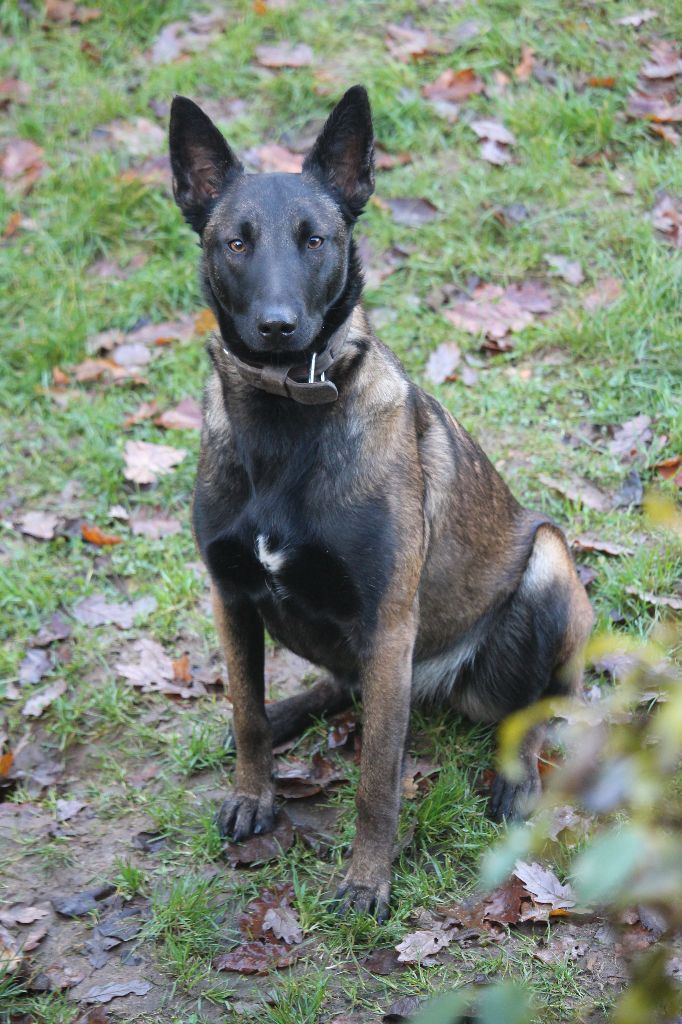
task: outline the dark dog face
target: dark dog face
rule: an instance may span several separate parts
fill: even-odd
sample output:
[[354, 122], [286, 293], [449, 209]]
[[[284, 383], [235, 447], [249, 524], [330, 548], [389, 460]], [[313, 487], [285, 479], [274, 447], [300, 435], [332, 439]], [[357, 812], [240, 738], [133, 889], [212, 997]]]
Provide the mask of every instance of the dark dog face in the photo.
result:
[[329, 335], [342, 323], [358, 299], [362, 281], [352, 242], [352, 228], [374, 188], [373, 137], [369, 105], [365, 89], [357, 86], [348, 91], [331, 114], [304, 165], [302, 174], [247, 174], [215, 125], [191, 100], [178, 96], [173, 101], [170, 126], [170, 145], [174, 195], [186, 219], [202, 237], [202, 274], [207, 296], [217, 316], [224, 340], [243, 358], [282, 360], [293, 354], [311, 354], [322, 349]]

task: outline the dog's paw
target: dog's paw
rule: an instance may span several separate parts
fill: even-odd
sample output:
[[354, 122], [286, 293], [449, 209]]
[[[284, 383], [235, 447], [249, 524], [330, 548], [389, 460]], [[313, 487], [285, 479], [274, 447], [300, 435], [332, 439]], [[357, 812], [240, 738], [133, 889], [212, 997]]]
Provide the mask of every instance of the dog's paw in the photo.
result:
[[258, 797], [237, 793], [231, 794], [223, 803], [216, 817], [216, 823], [221, 836], [236, 841], [244, 840], [252, 835], [270, 832], [274, 826], [274, 796], [272, 792], [267, 792]]
[[512, 782], [499, 772], [495, 778], [492, 785], [489, 813], [492, 819], [497, 822], [503, 822], [524, 821], [532, 811], [541, 792], [541, 783], [539, 773], [536, 769], [527, 775], [525, 779], [520, 782]]
[[345, 880], [336, 893], [337, 912], [341, 917], [351, 913], [374, 914], [378, 923], [382, 924], [389, 918], [390, 882], [378, 883], [379, 884], [357, 882], [349, 878]]

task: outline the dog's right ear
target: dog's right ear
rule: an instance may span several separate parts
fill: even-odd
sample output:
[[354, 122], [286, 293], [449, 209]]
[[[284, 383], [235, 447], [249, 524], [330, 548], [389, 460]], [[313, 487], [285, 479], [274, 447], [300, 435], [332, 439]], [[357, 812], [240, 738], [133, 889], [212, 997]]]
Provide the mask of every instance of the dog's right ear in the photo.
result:
[[184, 96], [175, 96], [171, 105], [169, 138], [174, 197], [186, 220], [200, 234], [205, 227], [212, 205], [230, 176], [242, 172], [243, 168], [219, 130], [197, 104]]

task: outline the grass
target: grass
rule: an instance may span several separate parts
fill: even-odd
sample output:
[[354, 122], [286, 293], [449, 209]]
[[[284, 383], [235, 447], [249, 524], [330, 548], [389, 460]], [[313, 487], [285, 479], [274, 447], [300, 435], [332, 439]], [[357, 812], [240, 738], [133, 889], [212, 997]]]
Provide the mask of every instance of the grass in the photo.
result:
[[[397, 226], [382, 205], [371, 203], [358, 229], [379, 253], [397, 242], [410, 250], [403, 266], [365, 296], [382, 336], [420, 380], [430, 351], [451, 339], [482, 369], [476, 388], [457, 381], [431, 389], [482, 442], [521, 500], [556, 517], [573, 534], [590, 531], [636, 548], [632, 557], [582, 556], [599, 574], [590, 591], [601, 628], [646, 637], [662, 614], [626, 588], [673, 594], [680, 574], [679, 549], [634, 508], [601, 513], [577, 506], [542, 486], [539, 474], [582, 476], [615, 491], [629, 470], [607, 450], [608, 429], [642, 412], [651, 416], [656, 440], [638, 467], [646, 486], [656, 482], [655, 462], [682, 449], [679, 342], [682, 257], [656, 235], [649, 215], [660, 189], [682, 197], [680, 154], [622, 112], [652, 34], [681, 35], [682, 2], [671, 0], [639, 31], [617, 25], [613, 5], [510, 0], [416, 6], [406, 0], [328, 4], [297, 1], [258, 14], [247, 0], [230, 2], [229, 27], [209, 49], [174, 64], [153, 66], [144, 55], [163, 25], [189, 16], [193, 4], [108, 0], [99, 19], [82, 26], [44, 26], [12, 0], [0, 11], [0, 23], [10, 43], [0, 48], [0, 77], [15, 76], [31, 85], [31, 102], [8, 107], [1, 132], [43, 145], [48, 170], [25, 199], [0, 191], [0, 230], [17, 211], [30, 223], [0, 245], [0, 323], [2, 464], [0, 678], [15, 680], [29, 639], [52, 613], [96, 592], [112, 600], [153, 595], [158, 605], [142, 627], [175, 657], [190, 649], [194, 663], [205, 664], [217, 646], [187, 519], [199, 441], [190, 431], [163, 436], [149, 419], [124, 431], [122, 422], [143, 401], [156, 399], [161, 409], [200, 392], [207, 365], [201, 340], [169, 346], [149, 365], [145, 388], [73, 385], [66, 405], [54, 401], [51, 372], [85, 359], [87, 339], [100, 330], [175, 317], [202, 308], [195, 277], [196, 243], [166, 192], [120, 176], [141, 159], [103, 141], [97, 129], [115, 119], [156, 118], [148, 103], [166, 104], [173, 93], [244, 100], [245, 108], [229, 125], [229, 142], [242, 151], [323, 118], [346, 87], [360, 80], [370, 89], [378, 139], [391, 153], [411, 152], [413, 163], [378, 175], [378, 196], [426, 196], [438, 206], [438, 218], [417, 229]], [[222, 747], [229, 717], [222, 700], [211, 696], [188, 708], [133, 691], [116, 678], [113, 663], [140, 631], [75, 625], [69, 653], [35, 689], [63, 677], [68, 688], [33, 728], [50, 747], [78, 760], [79, 791], [109, 828], [141, 815], [167, 840], [152, 863], [112, 856], [109, 876], [126, 898], [152, 893], [152, 917], [146, 934], [170, 983], [164, 1020], [202, 1021], [230, 1003], [231, 989], [209, 969], [212, 955], [233, 940], [227, 907], [243, 906], [264, 886], [295, 879], [297, 912], [315, 944], [304, 971], [270, 977], [258, 1019], [283, 1024], [318, 1021], [329, 1006], [376, 1014], [401, 993], [428, 995], [477, 975], [521, 977], [535, 995], [539, 1022], [564, 1021], [579, 1003], [604, 1008], [574, 964], [550, 969], [520, 946], [511, 958], [462, 950], [438, 972], [417, 968], [370, 982], [359, 962], [367, 950], [400, 942], [416, 908], [451, 904], [471, 890], [480, 856], [495, 837], [478, 783], [493, 757], [490, 734], [447, 716], [413, 716], [417, 747], [443, 767], [425, 798], [404, 806], [391, 921], [381, 927], [367, 917], [337, 921], [328, 902], [353, 834], [352, 785], [331, 795], [340, 814], [326, 862], [299, 844], [266, 868], [202, 877], [220, 863], [221, 844], [212, 820], [218, 791], [228, 785], [232, 758]], [[502, 285], [548, 274], [545, 252], [580, 260], [587, 279], [581, 289], [550, 280], [560, 302], [554, 314], [516, 335], [514, 351], [490, 358], [426, 302], [435, 287], [478, 279]], [[386, 56], [383, 25], [408, 15], [441, 37], [474, 18], [482, 31], [448, 55], [404, 64]], [[183, 463], [149, 492], [123, 482], [121, 451], [128, 438], [179, 445], [189, 452]], [[32, 541], [13, 528], [22, 511], [46, 508], [120, 532], [125, 541], [114, 548], [94, 549], [74, 529], [48, 543]], [[489, 95], [471, 97], [452, 126], [421, 99], [420, 89], [446, 68], [471, 66], [486, 82]], [[500, 170], [483, 162], [468, 121], [475, 116], [499, 117], [517, 136], [514, 162]], [[182, 532], [153, 543], [108, 518], [113, 505], [160, 508], [182, 520]], [[312, 45], [317, 66], [266, 73], [253, 62], [256, 45], [286, 38]], [[46, 1023], [72, 1020], [71, 1010], [60, 996], [19, 997], [9, 984], [0, 999]], [[45, 875], [73, 864], [72, 840], [63, 837], [24, 851]], [[617, 276], [623, 288], [615, 304], [589, 315], [583, 297], [603, 276]], [[512, 78], [524, 44], [555, 74], [555, 85]], [[88, 270], [100, 258], [126, 267], [140, 254], [146, 261], [126, 278], [101, 278]], [[523, 203], [526, 218], [503, 227], [495, 211]], [[11, 736], [25, 731], [17, 702], [6, 704]], [[613, 90], [583, 84], [594, 75], [615, 77]], [[142, 784], [128, 781], [151, 764], [157, 772]], [[500, 72], [512, 79], [505, 89], [494, 84]]]

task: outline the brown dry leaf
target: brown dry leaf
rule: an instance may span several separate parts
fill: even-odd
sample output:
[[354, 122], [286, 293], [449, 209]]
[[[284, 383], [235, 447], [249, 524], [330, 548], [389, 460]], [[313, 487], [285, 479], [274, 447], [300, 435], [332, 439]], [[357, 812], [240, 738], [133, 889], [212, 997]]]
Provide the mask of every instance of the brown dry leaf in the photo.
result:
[[297, 912], [289, 906], [280, 905], [268, 909], [263, 918], [263, 930], [272, 932], [276, 938], [281, 940], [287, 944], [299, 943], [304, 939]]
[[433, 220], [438, 214], [438, 209], [429, 199], [412, 197], [397, 197], [384, 200], [390, 209], [394, 221], [399, 224], [411, 227], [418, 227]]
[[442, 929], [420, 930], [408, 934], [395, 948], [399, 962], [411, 964], [417, 963], [429, 966], [434, 965], [438, 962], [432, 959], [433, 955], [449, 945], [454, 937], [454, 931]]
[[540, 473], [538, 479], [546, 486], [572, 501], [600, 512], [606, 512], [612, 508], [612, 498], [589, 481], [579, 478], [567, 478], [559, 480]]
[[294, 832], [291, 821], [286, 814], [280, 812], [277, 819], [276, 827], [271, 833], [264, 835], [255, 835], [240, 843], [229, 843], [225, 845], [224, 852], [225, 858], [232, 867], [247, 866], [269, 862], [280, 858], [282, 854], [290, 849], [294, 840]]
[[0, 161], [0, 175], [4, 181], [7, 191], [14, 195], [27, 195], [41, 176], [45, 168], [43, 158], [43, 148], [29, 140], [18, 138], [11, 138], [5, 142], [2, 157]]
[[18, 680], [21, 686], [28, 685], [32, 685], [40, 681], [52, 668], [50, 657], [46, 651], [42, 650], [28, 650], [19, 667]]
[[377, 146], [375, 149], [375, 166], [377, 170], [389, 170], [412, 163], [413, 157], [411, 153], [403, 152], [396, 154], [392, 154]]
[[45, 20], [54, 23], [84, 24], [99, 18], [103, 12], [99, 9], [87, 7], [76, 3], [72, 0], [46, 0], [44, 11]]
[[191, 429], [201, 430], [202, 422], [202, 410], [198, 403], [190, 398], [182, 400], [177, 406], [161, 414], [155, 421], [155, 425], [168, 429], [186, 430]]
[[157, 123], [146, 117], [139, 116], [131, 121], [117, 119], [104, 126], [100, 129], [116, 146], [118, 150], [123, 149], [134, 156], [148, 156], [159, 153], [166, 144], [166, 133]]
[[146, 55], [153, 65], [162, 65], [175, 61], [191, 53], [197, 53], [207, 48], [221, 35], [228, 18], [227, 12], [219, 7], [207, 12], [193, 12], [188, 21], [178, 21], [170, 23], [163, 28]]
[[4, 109], [12, 103], [25, 104], [29, 102], [31, 94], [31, 86], [27, 83], [12, 77], [6, 77], [0, 81], [0, 109]]
[[549, 904], [552, 910], [570, 909], [576, 905], [576, 898], [570, 885], [561, 883], [554, 873], [536, 862], [530, 863], [518, 860], [515, 865], [513, 874], [523, 882], [532, 898], [537, 902], [543, 904]]
[[109, 602], [101, 595], [92, 595], [77, 603], [72, 610], [72, 614], [81, 624], [91, 627], [113, 624], [122, 629], [131, 629], [137, 617], [146, 617], [154, 611], [157, 605], [156, 599], [152, 596], [141, 597], [132, 602], [118, 603]]
[[401, 24], [387, 23], [385, 27], [386, 33], [384, 40], [387, 48], [392, 57], [400, 62], [407, 63], [424, 57], [430, 54], [443, 53], [444, 47], [435, 38], [430, 31], [417, 28], [407, 22]]
[[249, 165], [253, 166], [255, 170], [266, 173], [278, 172], [283, 173], [301, 173], [304, 158], [302, 154], [296, 153], [279, 144], [271, 143], [247, 151], [245, 158]]
[[48, 707], [66, 691], [66, 683], [60, 680], [52, 684], [40, 693], [35, 695], [28, 700], [22, 709], [22, 715], [25, 717], [36, 718], [41, 716], [44, 710]]
[[657, 595], [653, 593], [641, 590], [634, 586], [626, 586], [625, 589], [627, 593], [637, 597], [644, 602], [655, 607], [666, 607], [678, 611], [682, 611], [682, 597], [671, 595]]
[[638, 28], [643, 24], [657, 16], [657, 12], [652, 9], [644, 9], [624, 16], [616, 20], [616, 24]]
[[682, 454], [673, 456], [656, 463], [654, 467], [660, 476], [667, 480], [674, 479], [678, 487], [682, 487]]
[[172, 660], [173, 670], [173, 674], [175, 682], [190, 683], [192, 680], [192, 673], [189, 659], [189, 655], [186, 653], [177, 658]]
[[514, 68], [513, 75], [519, 81], [527, 81], [531, 76], [535, 64], [534, 55], [535, 51], [530, 47], [524, 44], [522, 47], [521, 59], [518, 65]]
[[652, 213], [652, 221], [655, 229], [665, 236], [666, 240], [675, 248], [682, 249], [682, 211], [678, 202], [667, 193], [663, 193], [658, 199]]
[[206, 695], [206, 690], [202, 683], [198, 681], [183, 685], [176, 677], [174, 663], [159, 643], [149, 638], [144, 637], [132, 643], [128, 650], [135, 657], [131, 660], [119, 660], [114, 667], [118, 674], [126, 678], [131, 685], [140, 689], [142, 693], [159, 692], [184, 699], [190, 699]]
[[485, 85], [472, 68], [464, 68], [457, 71], [448, 68], [444, 71], [432, 82], [422, 87], [422, 94], [426, 99], [446, 101], [458, 104], [464, 101], [472, 95], [476, 95], [485, 91]]
[[11, 974], [15, 972], [22, 962], [23, 958], [23, 953], [20, 949], [19, 942], [0, 924], [0, 970], [6, 974]]
[[104, 532], [101, 528], [93, 524], [81, 523], [81, 535], [86, 542], [97, 546], [114, 546], [122, 543], [122, 538], [116, 535]]
[[111, 982], [107, 984], [91, 987], [80, 999], [86, 1003], [108, 1003], [113, 999], [133, 995], [141, 996], [145, 995], [151, 990], [152, 986], [150, 982], [139, 979], [128, 979], [121, 982]]
[[267, 975], [272, 970], [289, 967], [300, 958], [302, 952], [282, 944], [273, 944], [258, 942], [249, 942], [241, 945], [231, 952], [217, 956], [212, 962], [213, 970], [235, 972], [247, 975]]
[[260, 46], [256, 48], [256, 59], [261, 66], [269, 68], [281, 68], [285, 67], [298, 68], [313, 65], [314, 57], [313, 52], [307, 44], [296, 44], [286, 41], [273, 45]]
[[632, 556], [634, 553], [633, 549], [627, 547], [610, 541], [597, 538], [592, 535], [581, 535], [574, 538], [571, 542], [571, 547], [577, 550], [581, 551], [602, 553], [612, 557], [625, 556]]
[[626, 110], [627, 116], [664, 123], [677, 122], [682, 121], [682, 103], [674, 104], [669, 103], [665, 98], [636, 91], [629, 94]]
[[346, 774], [342, 765], [325, 757], [317, 750], [309, 761], [301, 758], [291, 758], [280, 760], [276, 763], [274, 775], [276, 784], [276, 793], [288, 799], [302, 799], [319, 793], [333, 783], [346, 781]]
[[584, 275], [580, 261], [571, 260], [561, 255], [545, 253], [544, 258], [549, 266], [554, 271], [567, 283], [574, 286], [581, 284], [584, 280]]
[[194, 331], [197, 336], [202, 336], [212, 331], [217, 330], [218, 324], [213, 312], [210, 308], [205, 308], [196, 316], [194, 324]]
[[24, 534], [40, 540], [51, 540], [54, 538], [56, 529], [58, 524], [58, 516], [53, 513], [41, 511], [25, 512], [19, 521], [19, 529]]
[[30, 642], [33, 647], [45, 647], [57, 642], [65, 640], [70, 637], [72, 630], [70, 623], [59, 613], [55, 612], [48, 621], [42, 626], [37, 634], [32, 638]]
[[434, 385], [441, 384], [451, 378], [461, 359], [461, 350], [455, 342], [444, 342], [439, 345], [429, 356], [426, 366], [425, 375], [428, 381]]
[[403, 797], [407, 799], [415, 799], [423, 794], [430, 784], [433, 777], [440, 772], [441, 767], [421, 757], [415, 762], [407, 765], [403, 771], [401, 788]]
[[591, 819], [578, 814], [570, 805], [553, 807], [551, 820], [547, 826], [547, 836], [556, 842], [561, 834], [563, 842], [567, 842], [567, 837], [563, 833], [569, 832], [573, 833], [576, 842], [590, 831]]
[[512, 132], [507, 129], [502, 123], [491, 119], [479, 119], [471, 122], [469, 126], [481, 140], [490, 140], [510, 147], [516, 143], [516, 139]]
[[494, 891], [486, 900], [483, 912], [483, 919], [500, 924], [518, 924], [521, 914], [522, 900], [528, 895], [523, 883], [519, 878], [512, 877], [505, 884]]
[[43, 918], [49, 914], [49, 909], [48, 905], [34, 906], [19, 903], [3, 908], [0, 912], [0, 924], [7, 927], [11, 927], [17, 924], [26, 925], [31, 924]]
[[88, 805], [84, 802], [76, 799], [70, 799], [58, 798], [55, 805], [56, 818], [58, 822], [64, 822], [69, 820], [74, 817]]
[[624, 423], [615, 430], [613, 438], [609, 444], [609, 451], [623, 462], [629, 462], [651, 443], [653, 435], [651, 428], [651, 418], [645, 414], [640, 414]]
[[329, 749], [336, 749], [344, 746], [350, 737], [356, 730], [358, 723], [356, 712], [351, 710], [335, 716], [329, 720], [329, 727], [327, 735], [327, 745]]
[[294, 895], [294, 887], [289, 883], [281, 883], [271, 888], [263, 890], [259, 895], [246, 906], [239, 916], [238, 921], [240, 933], [250, 940], [266, 940], [263, 923], [266, 913], [274, 907], [289, 906], [290, 902]]
[[150, 418], [154, 416], [158, 413], [158, 404], [156, 399], [148, 402], [144, 402], [139, 405], [135, 411], [127, 416], [123, 423], [124, 429]]
[[133, 534], [144, 536], [152, 540], [157, 540], [167, 536], [175, 535], [182, 530], [181, 523], [175, 518], [156, 513], [152, 510], [145, 509], [132, 513], [129, 518], [130, 527]]
[[165, 445], [161, 445], [140, 441], [127, 441], [124, 452], [125, 464], [124, 475], [126, 479], [139, 484], [155, 484], [160, 476], [172, 471], [185, 458], [186, 450]]
[[118, 179], [125, 183], [136, 183], [153, 188], [163, 188], [170, 194], [172, 190], [172, 178], [169, 155], [165, 154], [151, 156], [138, 165], [128, 168], [118, 175]]
[[616, 82], [616, 78], [612, 76], [590, 76], [585, 80], [585, 84], [593, 88], [598, 88], [611, 89], [615, 88]]
[[650, 132], [658, 136], [668, 143], [674, 146], [678, 145], [680, 141], [680, 134], [674, 129], [664, 124], [651, 124], [649, 127]]
[[507, 350], [512, 347], [510, 342], [505, 345], [498, 344], [509, 332], [518, 332], [532, 323], [535, 314], [549, 312], [553, 307], [553, 298], [544, 285], [527, 282], [520, 286], [513, 286], [505, 290], [498, 286], [487, 284], [479, 285], [474, 291], [471, 299], [456, 302], [443, 312], [446, 318], [457, 327], [476, 336], [483, 336], [498, 343], [493, 350], [500, 351]]
[[587, 311], [592, 312], [598, 309], [611, 306], [620, 296], [622, 289], [621, 283], [617, 278], [608, 276], [599, 279], [595, 288], [586, 295], [583, 300], [583, 306]]
[[642, 67], [640, 75], [646, 79], [658, 80], [671, 78], [682, 74], [682, 60], [679, 49], [675, 44], [663, 39], [659, 39], [651, 46], [651, 60]]
[[111, 357], [116, 366], [126, 368], [131, 370], [146, 365], [151, 361], [152, 355], [147, 346], [140, 342], [129, 342], [120, 345], [113, 349]]

